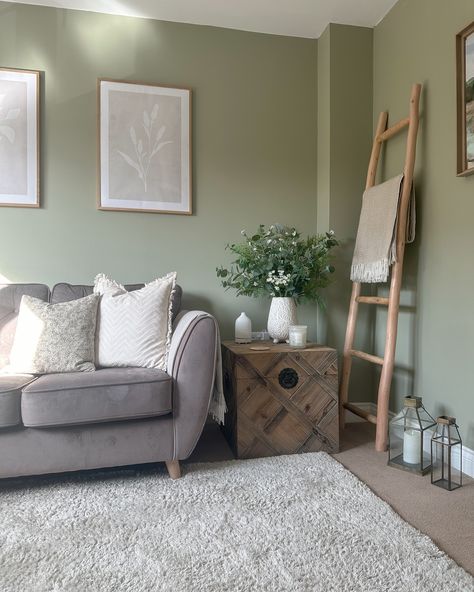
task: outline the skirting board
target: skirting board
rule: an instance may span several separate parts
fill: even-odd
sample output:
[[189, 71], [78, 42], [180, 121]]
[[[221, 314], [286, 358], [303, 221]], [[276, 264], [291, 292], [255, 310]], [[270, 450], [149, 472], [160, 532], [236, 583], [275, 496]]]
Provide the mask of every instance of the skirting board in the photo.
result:
[[[468, 448], [463, 445], [462, 454], [462, 469], [464, 474], [474, 478], [474, 450]], [[376, 415], [377, 411], [377, 407], [375, 403], [369, 402], [354, 402], [353, 404], [370, 413]], [[364, 422], [365, 420], [347, 410], [346, 409], [345, 416], [346, 423], [351, 423]], [[454, 466], [459, 469], [459, 456], [454, 456]], [[394, 417], [396, 413], [390, 412], [389, 413], [390, 418]], [[427, 453], [431, 452], [428, 448]]]

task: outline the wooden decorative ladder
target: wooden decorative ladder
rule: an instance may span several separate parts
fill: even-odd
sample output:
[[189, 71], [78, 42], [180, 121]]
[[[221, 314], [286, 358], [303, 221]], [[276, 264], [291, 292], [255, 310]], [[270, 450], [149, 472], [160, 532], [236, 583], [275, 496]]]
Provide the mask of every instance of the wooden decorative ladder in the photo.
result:
[[[393, 374], [398, 322], [399, 306], [406, 236], [407, 219], [411, 193], [415, 160], [417, 135], [419, 122], [419, 103], [422, 85], [414, 84], [411, 91], [409, 117], [401, 120], [387, 129], [388, 112], [382, 112], [379, 116], [370, 159], [366, 183], [366, 189], [374, 186], [382, 144], [405, 128], [408, 128], [402, 193], [399, 206], [398, 224], [396, 230], [396, 260], [391, 269], [389, 298], [374, 296], [361, 296], [361, 283], [353, 282], [343, 355], [342, 376], [339, 395], [341, 412], [340, 417], [341, 427], [344, 427], [344, 413], [346, 409], [372, 423], [376, 424], [376, 436], [375, 447], [377, 451], [385, 451], [387, 444], [389, 401], [391, 383]], [[381, 357], [353, 349], [359, 303], [388, 306], [388, 312], [384, 355]], [[382, 366], [377, 399], [377, 414], [374, 415], [348, 402], [348, 393], [353, 356], [375, 364]]]

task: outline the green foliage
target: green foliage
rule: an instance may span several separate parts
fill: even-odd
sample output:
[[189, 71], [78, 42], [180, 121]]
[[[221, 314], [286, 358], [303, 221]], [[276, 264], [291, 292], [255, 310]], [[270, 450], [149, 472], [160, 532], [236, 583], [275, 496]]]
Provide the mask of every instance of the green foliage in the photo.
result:
[[256, 233], [249, 237], [243, 229], [241, 233], [245, 239], [242, 243], [226, 245], [228, 249], [237, 256], [228, 269], [221, 267], [216, 269], [217, 275], [226, 289], [234, 288], [238, 295], [257, 297], [267, 296], [286, 297], [294, 297], [297, 301], [304, 299], [322, 304], [318, 291], [327, 285], [334, 270], [330, 262], [330, 250], [338, 244], [333, 231], [326, 234], [303, 238], [295, 228], [278, 225], [267, 227], [260, 225]]

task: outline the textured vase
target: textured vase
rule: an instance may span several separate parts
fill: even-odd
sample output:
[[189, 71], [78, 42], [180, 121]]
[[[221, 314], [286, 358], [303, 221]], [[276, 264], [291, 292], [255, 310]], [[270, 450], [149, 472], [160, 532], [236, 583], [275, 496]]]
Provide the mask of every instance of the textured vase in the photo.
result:
[[268, 331], [274, 343], [283, 342], [289, 338], [289, 326], [297, 324], [296, 304], [294, 299], [290, 297], [273, 297], [271, 303], [268, 319]]

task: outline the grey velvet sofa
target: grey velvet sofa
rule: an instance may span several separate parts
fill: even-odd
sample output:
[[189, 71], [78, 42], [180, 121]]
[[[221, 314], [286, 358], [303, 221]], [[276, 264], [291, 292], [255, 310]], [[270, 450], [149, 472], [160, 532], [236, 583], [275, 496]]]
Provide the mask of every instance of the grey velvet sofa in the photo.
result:
[[[42, 375], [0, 375], [0, 478], [5, 478], [165, 461], [171, 478], [180, 477], [180, 462], [191, 454], [201, 434], [208, 412], [215, 373], [217, 338], [217, 326], [212, 316], [201, 314], [186, 324], [180, 311], [181, 289], [177, 286], [173, 299], [174, 328], [167, 372], [143, 368], [109, 368], [88, 372]], [[22, 295], [26, 294], [54, 303], [72, 300], [90, 294], [93, 287], [60, 283], [51, 290], [43, 284], [0, 284], [0, 370], [7, 365]], [[142, 287], [135, 285], [126, 287], [130, 290]]]

